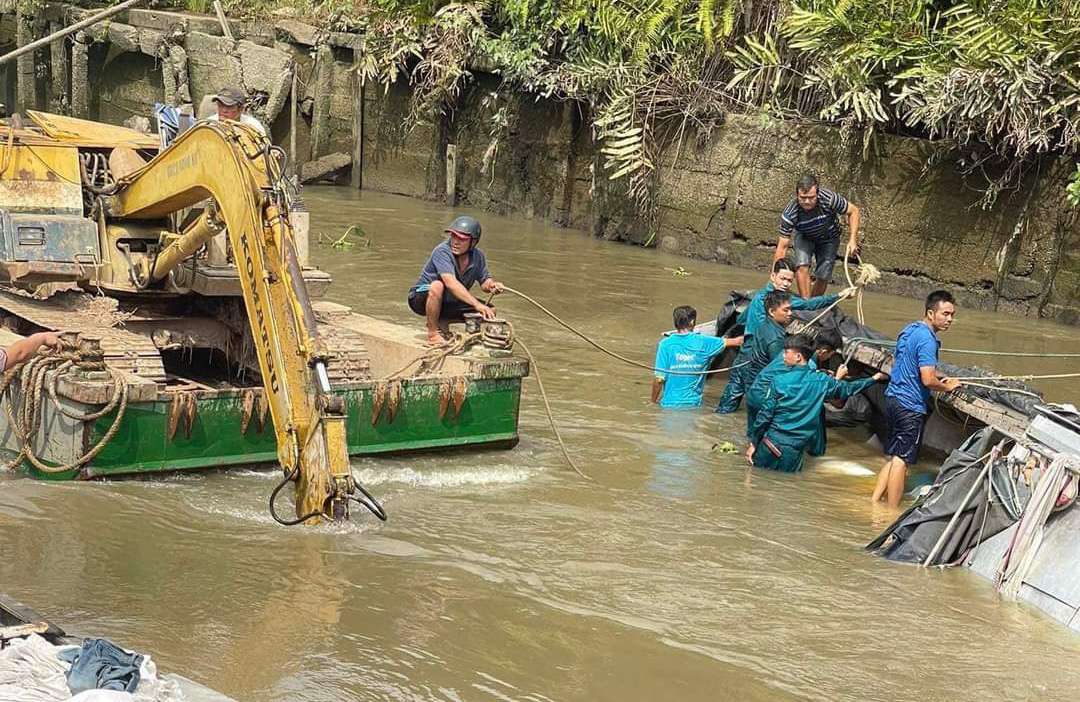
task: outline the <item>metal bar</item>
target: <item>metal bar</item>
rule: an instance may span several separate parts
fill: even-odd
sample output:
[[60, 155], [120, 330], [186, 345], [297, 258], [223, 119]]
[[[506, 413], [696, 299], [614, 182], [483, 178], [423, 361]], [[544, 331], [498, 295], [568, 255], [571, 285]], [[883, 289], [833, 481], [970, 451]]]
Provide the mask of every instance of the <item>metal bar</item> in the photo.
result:
[[991, 468], [997, 457], [998, 453], [996, 450], [991, 452], [982, 470], [965, 496], [962, 502], [954, 514], [922, 565], [926, 567], [930, 565], [944, 544], [945, 540], [952, 531], [961, 514], [964, 510], [976, 490], [981, 484], [983, 479]]
[[61, 38], [97, 23], [129, 8], [142, 0], [126, 0], [120, 4], [102, 11], [50, 35], [30, 43], [0, 57], [0, 66], [26, 53], [47, 45]]
[[233, 41], [234, 37], [219, 0], [214, 0], [213, 5], [218, 19], [223, 31], [225, 37], [231, 41]]

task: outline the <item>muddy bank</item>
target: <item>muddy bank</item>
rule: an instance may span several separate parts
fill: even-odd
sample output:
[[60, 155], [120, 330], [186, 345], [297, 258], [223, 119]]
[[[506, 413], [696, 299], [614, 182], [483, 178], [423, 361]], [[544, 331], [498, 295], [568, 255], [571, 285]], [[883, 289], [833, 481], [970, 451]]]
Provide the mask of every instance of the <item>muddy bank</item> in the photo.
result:
[[[1070, 163], [1052, 164], [1018, 192], [1003, 194], [993, 210], [978, 209], [979, 193], [965, 186], [956, 161], [942, 161], [927, 169], [934, 146], [923, 139], [885, 136], [872, 159], [861, 157], [861, 141], [833, 128], [730, 114], [706, 139], [688, 138], [663, 154], [656, 224], [645, 223], [622, 192], [620, 181], [608, 181], [579, 104], [498, 93], [499, 77], [477, 70], [456, 111], [402, 132], [409, 113], [409, 87], [361, 86], [354, 69], [364, 53], [360, 36], [326, 31], [282, 14], [262, 22], [229, 22], [230, 38], [215, 17], [147, 10], [134, 10], [0, 70], [0, 94], [19, 109], [40, 108], [117, 123], [152, 114], [154, 102], [199, 104], [223, 83], [241, 84], [255, 98], [255, 114], [270, 127], [274, 140], [293, 153], [309, 179], [336, 179], [369, 189], [461, 203], [582, 228], [604, 238], [655, 247], [694, 258], [763, 269], [774, 244], [779, 215], [799, 174], [808, 168], [863, 207], [866, 257], [886, 272], [880, 290], [915, 297], [943, 284], [958, 291], [963, 305], [1072, 322], [1080, 321], [1080, 262], [1073, 253], [1080, 231], [1061, 198], [1063, 177]], [[0, 52], [24, 44], [86, 12], [75, 4], [50, 4], [32, 16], [0, 16]], [[456, 166], [447, 174], [447, 150], [454, 146]], [[447, 199], [447, 177], [457, 182]]]

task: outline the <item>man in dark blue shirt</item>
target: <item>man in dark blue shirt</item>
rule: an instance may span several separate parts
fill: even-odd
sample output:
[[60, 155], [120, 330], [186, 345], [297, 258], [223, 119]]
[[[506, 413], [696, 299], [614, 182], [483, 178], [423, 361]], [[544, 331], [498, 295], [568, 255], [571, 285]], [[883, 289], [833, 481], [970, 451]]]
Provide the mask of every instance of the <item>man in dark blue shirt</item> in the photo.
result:
[[[806, 298], [821, 296], [828, 286], [839, 248], [840, 232], [839, 216], [846, 217], [850, 229], [845, 255], [852, 255], [858, 248], [858, 238], [860, 223], [860, 209], [843, 196], [831, 190], [819, 189], [817, 177], [812, 174], [804, 174], [796, 184], [796, 197], [791, 199], [781, 216], [780, 235], [773, 261], [783, 259], [793, 238], [796, 255], [796, 285], [799, 296]], [[811, 261], [815, 263], [813, 288], [811, 288]]]
[[884, 452], [888, 459], [879, 474], [872, 500], [875, 504], [884, 498], [889, 507], [898, 506], [904, 490], [907, 466], [917, 461], [931, 391], [952, 392], [960, 386], [958, 381], [938, 375], [936, 369], [940, 344], [936, 333], [947, 330], [954, 321], [956, 311], [954, 298], [947, 290], [937, 290], [926, 298], [924, 318], [905, 327], [898, 335], [890, 381], [885, 393], [885, 407], [889, 425], [889, 433]]
[[503, 290], [503, 285], [490, 277], [484, 253], [476, 247], [481, 235], [481, 224], [473, 217], [463, 216], [456, 218], [445, 231], [450, 236], [434, 248], [416, 284], [409, 290], [408, 305], [415, 313], [426, 317], [429, 344], [443, 343], [449, 334], [448, 323], [462, 320], [466, 312], [475, 311], [488, 320], [495, 316], [494, 309], [474, 298], [469, 289], [479, 281], [481, 291], [495, 295]]

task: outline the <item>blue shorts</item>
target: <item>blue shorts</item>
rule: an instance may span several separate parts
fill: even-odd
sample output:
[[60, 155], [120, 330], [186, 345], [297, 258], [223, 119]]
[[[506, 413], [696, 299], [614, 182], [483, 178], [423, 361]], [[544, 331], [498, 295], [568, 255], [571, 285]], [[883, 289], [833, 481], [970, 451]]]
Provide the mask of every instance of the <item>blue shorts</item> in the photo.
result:
[[885, 408], [889, 429], [888, 438], [884, 448], [884, 455], [898, 457], [909, 465], [917, 462], [927, 415], [923, 413], [911, 410], [902, 405], [894, 398], [890, 396], [885, 396]]
[[812, 238], [796, 234], [794, 238], [795, 260], [795, 268], [810, 266], [813, 258], [815, 265], [812, 269], [813, 277], [819, 280], [831, 281], [832, 271], [838, 254], [840, 239], [839, 235], [827, 238]]

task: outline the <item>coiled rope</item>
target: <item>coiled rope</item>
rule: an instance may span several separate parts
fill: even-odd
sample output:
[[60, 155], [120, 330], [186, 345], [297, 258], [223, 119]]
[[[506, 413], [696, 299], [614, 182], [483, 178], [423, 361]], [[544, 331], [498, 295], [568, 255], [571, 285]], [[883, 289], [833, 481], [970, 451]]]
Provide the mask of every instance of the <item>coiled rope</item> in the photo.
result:
[[[7, 370], [0, 379], [0, 402], [6, 396], [5, 410], [19, 444], [19, 451], [13, 459], [4, 463], [3, 469], [11, 470], [25, 458], [40, 472], [54, 474], [79, 469], [94, 459], [116, 434], [125, 415], [128, 399], [128, 383], [121, 373], [103, 365], [113, 380], [113, 390], [109, 400], [98, 410], [84, 414], [73, 411], [61, 403], [56, 391], [56, 378], [83, 358], [75, 351], [61, 351], [54, 353], [38, 355], [25, 362]], [[116, 415], [109, 429], [93, 447], [69, 463], [54, 466], [44, 463], [34, 452], [33, 443], [39, 431], [46, 392], [58, 411], [79, 423], [93, 421], [116, 409]], [[11, 386], [16, 378], [20, 379], [21, 390], [17, 399]]]

